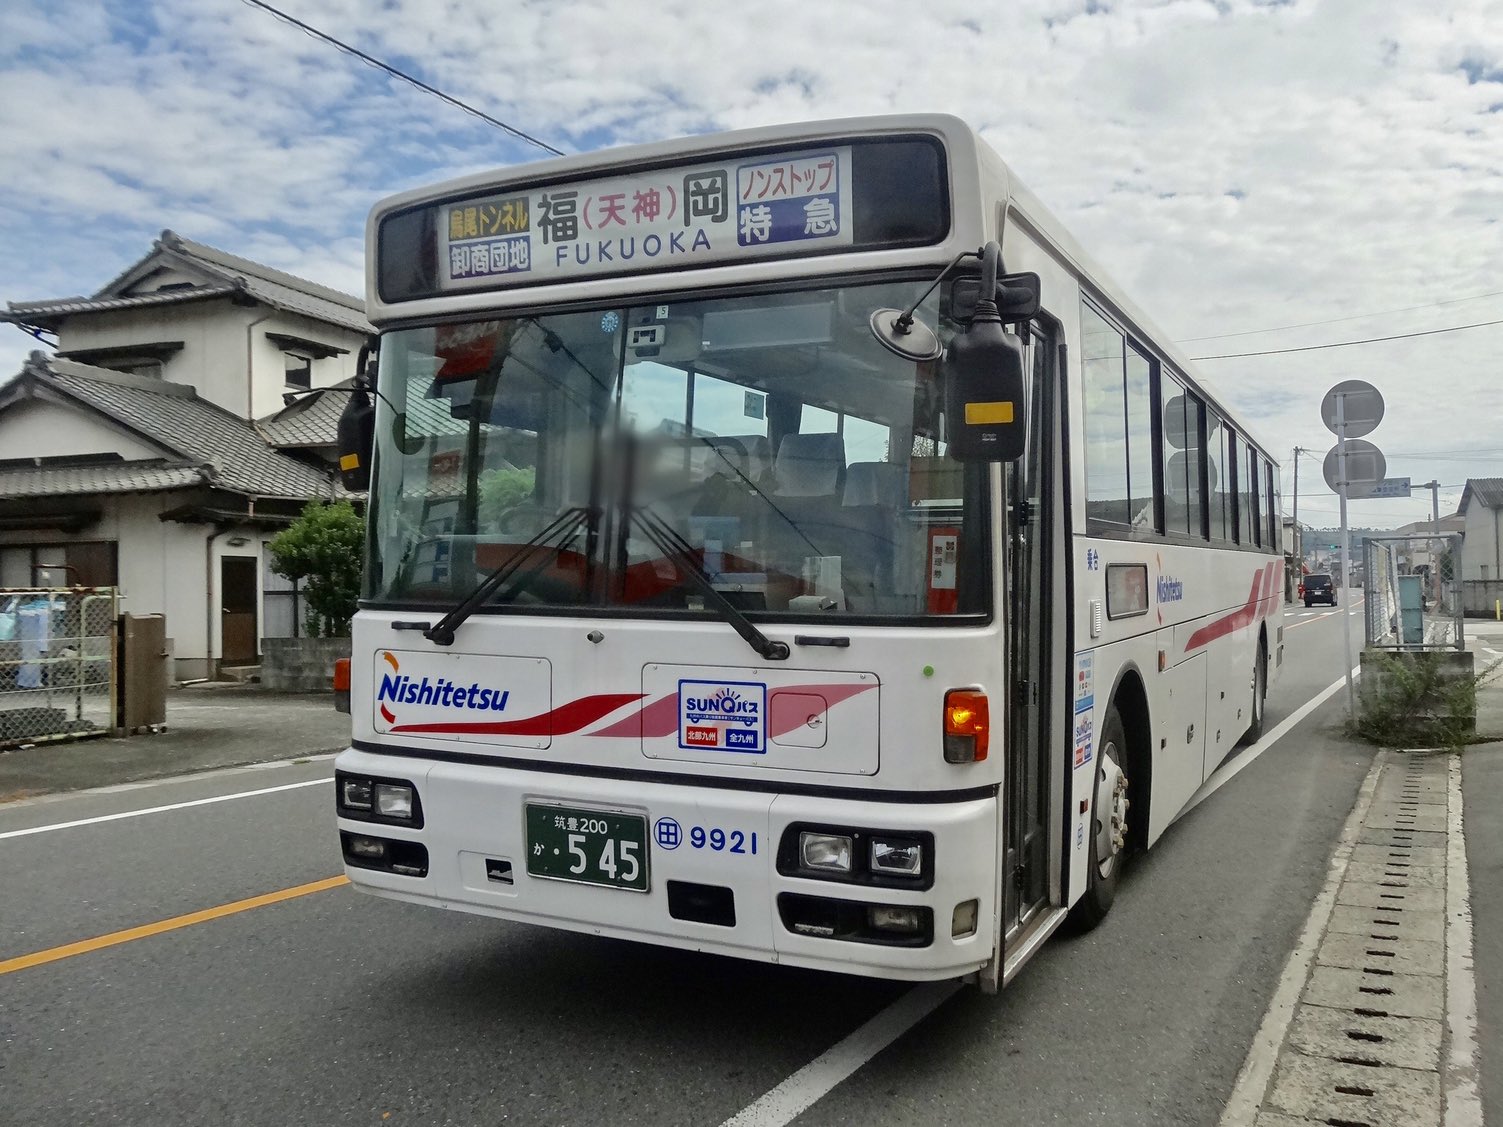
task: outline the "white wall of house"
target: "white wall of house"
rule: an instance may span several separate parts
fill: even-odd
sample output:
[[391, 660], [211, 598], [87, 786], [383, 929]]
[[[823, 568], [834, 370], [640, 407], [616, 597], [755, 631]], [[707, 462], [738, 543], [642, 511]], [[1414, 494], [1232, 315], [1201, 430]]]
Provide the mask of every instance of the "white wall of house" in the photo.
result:
[[183, 348], [163, 362], [162, 378], [194, 387], [200, 396], [244, 418], [249, 402], [245, 376], [248, 362], [248, 323], [266, 311], [239, 306], [225, 299], [148, 308], [137, 308], [70, 318], [63, 323], [59, 338], [59, 351], [122, 347], [168, 341], [183, 341]]
[[102, 420], [91, 419], [80, 411], [39, 400], [18, 402], [0, 417], [0, 458], [30, 458], [62, 455], [116, 453], [127, 459], [147, 459], [171, 456], [161, 449], [124, 433], [121, 429]]
[[172, 494], [112, 496], [97, 523], [75, 533], [52, 530], [25, 531], [0, 531], [0, 545], [57, 544], [78, 541], [114, 541], [117, 547], [118, 575], [122, 611], [137, 614], [164, 614], [176, 661], [177, 677], [205, 676], [211, 658], [204, 576], [207, 557], [207, 527], [160, 520], [161, 513], [179, 502]]
[[1473, 496], [1464, 514], [1464, 540], [1462, 548], [1462, 579], [1467, 580], [1503, 578], [1503, 554], [1500, 550], [1499, 532], [1503, 522], [1503, 510], [1487, 508]]
[[326, 387], [355, 376], [359, 349], [364, 341], [364, 335], [306, 317], [278, 312], [255, 326], [252, 340], [251, 361], [254, 378], [250, 417], [263, 418], [283, 408], [282, 394], [289, 389], [285, 382], [286, 356], [282, 345], [270, 339], [269, 333], [289, 335], [346, 350], [343, 354], [311, 360], [311, 387]]
[[139, 308], [71, 318], [62, 324], [59, 351], [125, 347], [167, 341], [183, 341], [183, 348], [163, 362], [163, 379], [192, 386], [201, 397], [243, 418], [262, 418], [281, 409], [286, 367], [284, 349], [267, 336], [268, 332], [290, 335], [346, 349], [345, 354], [312, 361], [312, 386], [327, 386], [352, 377], [363, 335], [310, 318], [261, 306], [238, 306], [226, 298], [151, 308]]

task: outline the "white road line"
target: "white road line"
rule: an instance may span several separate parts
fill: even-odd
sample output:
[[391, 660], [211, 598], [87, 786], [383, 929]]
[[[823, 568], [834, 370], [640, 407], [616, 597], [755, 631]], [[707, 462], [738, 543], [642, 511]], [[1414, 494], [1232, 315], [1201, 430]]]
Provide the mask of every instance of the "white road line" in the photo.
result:
[[1388, 753], [1379, 751], [1359, 791], [1357, 800], [1343, 828], [1329, 865], [1325, 884], [1317, 896], [1234, 1085], [1233, 1091], [1220, 1120], [1220, 1127], [1252, 1127], [1272, 1077], [1277, 1058], [1336, 901], [1337, 894], [1374, 793], [1378, 776]]
[[725, 1122], [721, 1127], [784, 1127], [956, 993], [962, 987], [959, 982], [925, 983], [911, 989], [856, 1030]]
[[15, 838], [132, 818], [263, 795], [328, 784], [332, 778], [325, 777], [318, 779], [210, 797], [153, 807], [10, 831], [0, 832], [0, 840]]
[[1446, 998], [1449, 1050], [1441, 1068], [1446, 1127], [1482, 1127], [1483, 1115], [1478, 1084], [1479, 1050], [1477, 1039], [1477, 996], [1473, 962], [1472, 921], [1464, 832], [1461, 757], [1453, 754], [1449, 763], [1448, 791], [1449, 795], [1447, 856]]
[[250, 763], [171, 776], [147, 779], [83, 789], [49, 793], [8, 801], [0, 800], [0, 814], [23, 808], [69, 801], [82, 797], [126, 793], [191, 782], [200, 782], [249, 773], [273, 771], [291, 767], [332, 760], [340, 753], [332, 751], [262, 762]]
[[[1181, 818], [1207, 799], [1248, 766], [1328, 699], [1344, 686], [1345, 682], [1344, 677], [1334, 682], [1294, 712], [1254, 744], [1244, 750], [1229, 764], [1217, 770], [1195, 793], [1177, 817]], [[1359, 667], [1353, 669], [1354, 678], [1361, 672]]]

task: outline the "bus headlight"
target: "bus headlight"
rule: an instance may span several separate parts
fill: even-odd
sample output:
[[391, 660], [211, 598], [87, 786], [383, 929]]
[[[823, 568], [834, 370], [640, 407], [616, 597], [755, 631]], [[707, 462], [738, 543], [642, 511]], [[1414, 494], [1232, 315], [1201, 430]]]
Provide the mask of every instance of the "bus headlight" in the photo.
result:
[[799, 837], [800, 857], [803, 867], [809, 869], [843, 873], [848, 874], [852, 872], [853, 853], [853, 841], [850, 836], [803, 831]]
[[376, 783], [374, 789], [375, 812], [382, 817], [403, 820], [411, 820], [414, 804], [414, 791], [409, 785], [396, 783]]
[[870, 869], [872, 873], [909, 877], [920, 876], [923, 866], [923, 849], [921, 843], [909, 839], [887, 838], [873, 838], [870, 845]]
[[371, 811], [373, 806], [372, 783], [367, 779], [347, 777], [341, 779], [340, 805], [353, 810]]

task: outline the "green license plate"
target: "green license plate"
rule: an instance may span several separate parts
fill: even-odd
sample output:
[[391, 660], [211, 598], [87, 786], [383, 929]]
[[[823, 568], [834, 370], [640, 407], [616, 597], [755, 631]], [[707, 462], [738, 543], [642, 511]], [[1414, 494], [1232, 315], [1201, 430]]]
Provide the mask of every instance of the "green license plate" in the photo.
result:
[[646, 817], [639, 814], [529, 802], [525, 804], [527, 871], [531, 876], [647, 892], [649, 885]]

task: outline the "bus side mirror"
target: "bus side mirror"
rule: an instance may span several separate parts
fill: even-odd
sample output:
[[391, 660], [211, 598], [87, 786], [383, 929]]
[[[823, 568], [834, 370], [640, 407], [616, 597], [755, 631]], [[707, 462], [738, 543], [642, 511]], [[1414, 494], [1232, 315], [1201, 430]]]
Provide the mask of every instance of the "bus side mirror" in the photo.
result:
[[[1026, 429], [1024, 354], [1021, 338], [1006, 331], [995, 300], [982, 295], [967, 330], [953, 338], [943, 360], [946, 407], [946, 431], [950, 456], [961, 462], [1005, 462], [1018, 460], [1025, 451]], [[994, 242], [987, 245], [985, 275], [995, 279], [995, 263], [1001, 252]], [[982, 294], [988, 293], [988, 286], [983, 285]]]
[[368, 393], [362, 388], [356, 388], [351, 393], [338, 422], [337, 433], [338, 466], [343, 486], [351, 492], [367, 492], [370, 484], [370, 466], [374, 440], [375, 408]]

